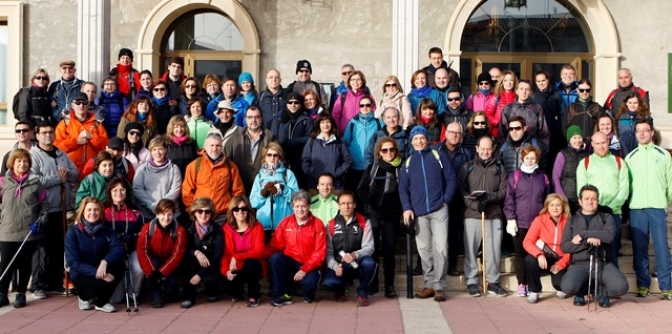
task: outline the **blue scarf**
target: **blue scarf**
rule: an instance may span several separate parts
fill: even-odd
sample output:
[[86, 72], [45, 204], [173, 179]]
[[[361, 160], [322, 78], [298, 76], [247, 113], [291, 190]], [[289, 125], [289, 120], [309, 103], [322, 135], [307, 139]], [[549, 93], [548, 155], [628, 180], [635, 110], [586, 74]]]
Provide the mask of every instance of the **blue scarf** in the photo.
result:
[[154, 102], [155, 102], [157, 106], [161, 106], [169, 101], [170, 97], [171, 96], [167, 95], [163, 98], [158, 98], [154, 96], [152, 98]]
[[142, 122], [144, 122], [148, 115], [148, 113], [144, 113], [138, 112], [137, 115], [138, 120]]
[[410, 93], [421, 98], [428, 97], [432, 90], [428, 85], [423, 86], [425, 87], [419, 88], [412, 88]]
[[481, 94], [486, 96], [490, 94], [492, 90], [491, 88], [485, 89], [483, 89], [479, 88], [478, 90]]
[[91, 222], [87, 221], [83, 216], [80, 221], [84, 224], [84, 228], [86, 232], [90, 235], [95, 235], [98, 231], [104, 227], [104, 224], [103, 224], [99, 222]]

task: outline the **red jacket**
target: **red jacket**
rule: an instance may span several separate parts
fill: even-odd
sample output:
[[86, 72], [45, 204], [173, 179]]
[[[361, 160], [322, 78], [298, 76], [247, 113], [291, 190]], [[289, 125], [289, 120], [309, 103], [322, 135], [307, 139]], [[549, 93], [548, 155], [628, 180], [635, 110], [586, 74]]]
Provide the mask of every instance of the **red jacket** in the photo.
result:
[[271, 254], [275, 252], [280, 251], [302, 264], [300, 269], [306, 273], [321, 268], [326, 256], [327, 244], [326, 230], [322, 221], [311, 214], [307, 223], [299, 227], [293, 213], [281, 221], [273, 235], [272, 239], [266, 250], [267, 254]]
[[[516, 98], [516, 93], [513, 91], [508, 92], [504, 90], [500, 95], [490, 99], [487, 104], [485, 110], [486, 115], [491, 126], [491, 130], [489, 134], [498, 139], [499, 131], [499, 124], [501, 120], [502, 116], [502, 109], [507, 105], [515, 102]], [[505, 137], [507, 134], [500, 134]]]
[[236, 267], [238, 270], [243, 269], [244, 261], [248, 259], [259, 259], [262, 266], [264, 277], [266, 277], [267, 270], [266, 261], [262, 260], [263, 258], [265, 242], [265, 237], [263, 227], [259, 222], [254, 222], [254, 224], [244, 232], [244, 235], [251, 238], [251, 249], [244, 252], [237, 252], [234, 240], [236, 231], [233, 230], [228, 223], [223, 226], [223, 231], [225, 243], [224, 252], [221, 261], [220, 272], [225, 276], [229, 269], [230, 263], [232, 258], [236, 258]]
[[543, 251], [538, 248], [535, 244], [538, 239], [541, 239], [547, 246], [558, 254], [561, 258], [555, 264], [561, 269], [567, 268], [570, 258], [570, 254], [565, 254], [561, 249], [562, 234], [568, 218], [561, 214], [560, 220], [557, 225], [555, 223], [551, 218], [549, 213], [547, 212], [536, 217], [531, 224], [531, 225], [523, 242], [523, 247], [528, 253], [536, 258], [543, 254]]
[[[168, 276], [176, 270], [180, 264], [186, 249], [186, 230], [178, 223], [175, 239], [171, 238], [170, 232], [170, 228], [164, 232], [157, 221], [154, 233], [151, 239], [148, 237], [149, 229], [152, 224], [148, 223], [143, 226], [137, 241], [137, 253], [139, 262], [142, 269], [146, 276], [150, 276], [153, 271], [157, 269], [152, 261], [153, 257], [159, 260], [159, 270], [163, 276]], [[171, 224], [177, 224], [176, 221]]]

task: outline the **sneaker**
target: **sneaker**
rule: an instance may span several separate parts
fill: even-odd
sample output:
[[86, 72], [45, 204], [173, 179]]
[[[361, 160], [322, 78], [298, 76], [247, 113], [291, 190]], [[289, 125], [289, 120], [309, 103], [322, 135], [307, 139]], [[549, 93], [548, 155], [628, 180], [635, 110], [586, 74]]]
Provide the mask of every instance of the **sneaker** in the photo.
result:
[[232, 295], [231, 297], [231, 301], [234, 302], [234, 303], [239, 301], [242, 300], [243, 297], [242, 296], [238, 296]]
[[113, 304], [107, 303], [101, 307], [99, 306], [95, 306], [95, 309], [99, 311], [102, 311], [106, 313], [114, 313], [118, 310], [112, 305]]
[[647, 287], [639, 287], [637, 292], [636, 297], [647, 297], [649, 294], [650, 296], [650, 289]]
[[151, 297], [151, 305], [150, 303], [151, 308], [161, 308], [164, 306], [164, 302], [163, 299], [160, 294], [156, 294]]
[[560, 299], [565, 299], [567, 297], [566, 293], [565, 293], [562, 291], [556, 291], [556, 297]]
[[79, 309], [85, 311], [94, 309], [93, 308], [88, 300], [87, 301], [83, 300], [80, 298], [78, 298], [78, 301]]
[[17, 292], [16, 294], [15, 301], [13, 305], [14, 308], [22, 308], [26, 306], [26, 297], [25, 293]]
[[365, 307], [369, 306], [369, 302], [368, 298], [363, 298], [365, 297], [358, 296], [357, 299], [357, 306], [360, 307]]
[[661, 293], [661, 297], [659, 297], [663, 300], [672, 300], [672, 290], [662, 290]]
[[585, 300], [583, 296], [577, 296], [579, 295], [575, 296], [574, 295], [573, 305], [576, 306], [580, 306], [578, 307], [584, 306], [586, 305]]
[[444, 291], [442, 290], [435, 290], [434, 300], [438, 302], [442, 302], [447, 300], [445, 299], [447, 299]]
[[35, 290], [33, 293], [33, 297], [36, 299], [43, 299], [47, 298], [47, 295], [45, 291], [43, 290]]
[[284, 305], [289, 305], [293, 304], [293, 297], [287, 294], [284, 294], [280, 296], [275, 298], [271, 301], [272, 306], [280, 307]]
[[477, 297], [481, 296], [481, 294], [477, 284], [468, 284], [467, 287], [469, 295], [473, 297]]
[[527, 285], [523, 284], [519, 284], [518, 288], [517, 289], [517, 296], [520, 297], [526, 297], [527, 295]]
[[218, 301], [218, 297], [216, 296], [209, 296], [205, 298], [208, 303], [212, 303]]
[[497, 283], [491, 283], [493, 284], [489, 284], [487, 288], [487, 292], [491, 294], [495, 294], [498, 296], [502, 297], [506, 297], [507, 296], [507, 292]]
[[258, 299], [253, 298], [249, 298], [246, 304], [246, 306], [250, 308], [254, 308], [258, 306], [259, 306], [259, 299], [257, 298]]
[[424, 289], [414, 294], [415, 297], [418, 298], [424, 299], [432, 297], [435, 295], [435, 291], [433, 289], [429, 288], [424, 288]]
[[309, 304], [313, 303], [315, 301], [315, 297], [313, 296], [304, 296], [303, 301], [305, 302], [303, 303]]
[[539, 299], [539, 293], [530, 292], [528, 295], [527, 300], [528, 303], [533, 304], [537, 303]]
[[189, 309], [193, 304], [194, 303], [190, 300], [184, 300], [180, 305], [181, 308], [184, 309]]

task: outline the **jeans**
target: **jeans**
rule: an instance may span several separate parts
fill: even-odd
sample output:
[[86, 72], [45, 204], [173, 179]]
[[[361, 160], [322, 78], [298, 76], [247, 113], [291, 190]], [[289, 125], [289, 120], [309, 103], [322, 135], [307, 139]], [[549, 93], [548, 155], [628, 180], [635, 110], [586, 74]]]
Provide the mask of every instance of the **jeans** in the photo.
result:
[[[178, 278], [176, 274], [177, 270], [172, 273], [163, 279], [159, 283], [150, 281], [148, 285], [152, 298], [162, 298], [164, 290], [169, 300], [173, 299], [177, 300], [178, 290]], [[152, 256], [152, 261], [157, 269], [161, 267], [162, 263], [156, 258]]]
[[663, 209], [630, 209], [630, 217], [631, 231], [633, 250], [633, 268], [636, 274], [637, 287], [650, 287], [651, 281], [649, 274], [649, 256], [648, 252], [649, 236], [651, 236], [654, 252], [659, 285], [660, 290], [672, 290], [672, 284], [670, 274], [670, 256], [667, 233], [666, 211]]
[[352, 268], [350, 264], [343, 263], [343, 276], [336, 276], [335, 270], [327, 269], [325, 272], [325, 278], [323, 282], [324, 287], [335, 292], [339, 295], [343, 295], [345, 291], [345, 282], [347, 282], [354, 277], [359, 277], [359, 281], [360, 285], [357, 289], [357, 295], [363, 298], [368, 298], [369, 285], [377, 269], [377, 265], [374, 259], [370, 256], [364, 256], [363, 258], [355, 260], [359, 265], [357, 269]]
[[423, 271], [425, 288], [437, 290], [445, 290], [446, 286], [448, 235], [448, 214], [447, 205], [444, 204], [442, 207], [435, 211], [425, 215], [416, 217], [416, 242], [419, 255], [421, 259]]
[[[276, 298], [284, 294], [291, 294], [291, 283], [295, 274], [300, 270], [302, 264], [281, 252], [276, 252], [270, 257], [269, 262], [270, 276], [273, 283], [272, 294], [273, 298]], [[301, 281], [299, 281], [304, 298], [314, 299], [315, 295], [320, 279], [320, 270], [316, 269], [307, 273]]]

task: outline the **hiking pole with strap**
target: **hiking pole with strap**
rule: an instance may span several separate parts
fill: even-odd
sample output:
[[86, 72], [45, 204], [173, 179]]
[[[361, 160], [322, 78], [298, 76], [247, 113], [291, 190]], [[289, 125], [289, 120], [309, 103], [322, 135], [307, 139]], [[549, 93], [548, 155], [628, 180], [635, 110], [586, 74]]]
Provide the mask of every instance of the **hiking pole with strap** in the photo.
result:
[[588, 250], [589, 252], [589, 273], [588, 288], [587, 299], [588, 297], [587, 308], [589, 312], [590, 310], [591, 296], [591, 273], [593, 269], [593, 264], [594, 258], [593, 254], [594, 254], [593, 250], [593, 246], [590, 246]]
[[407, 299], [414, 299], [413, 292], [413, 270], [411, 248], [411, 235], [414, 231], [413, 220], [407, 225], [406, 242], [406, 255], [407, 277], [407, 283], [406, 281], [407, 289]]
[[126, 290], [126, 301], [127, 307], [126, 312], [130, 314], [129, 291], [129, 289], [133, 300], [134, 312], [137, 313], [139, 312], [137, 301], [137, 296], [136, 296], [132, 272], [132, 269], [128, 255], [127, 254], [126, 262], [127, 268], [127, 272], [126, 270], [127, 275], [125, 278], [125, 283], [129, 283]]
[[8, 272], [16, 258], [22, 249], [25, 244], [27, 240], [31, 235], [33, 233], [29, 232], [26, 236], [18, 249], [10, 261], [2, 274], [1, 276], [0, 274], [0, 281], [4, 278], [7, 272]]
[[594, 280], [595, 278], [594, 287], [595, 308], [595, 312], [597, 312], [598, 306], [598, 285], [599, 287], [598, 280], [599, 267], [600, 257], [600, 251], [599, 253], [600, 247], [599, 246], [595, 247], [594, 246], [595, 258], [595, 271]]
[[[66, 200], [67, 198], [65, 188], [66, 190], [65, 183], [61, 183], [61, 195], [62, 223], [62, 227], [63, 235], [62, 236], [65, 244], [65, 240], [67, 231], [67, 205]], [[64, 272], [66, 297], [69, 297], [69, 273], [64, 266], [63, 274]]]
[[486, 273], [486, 244], [485, 221], [485, 211], [481, 212], [481, 226], [482, 234], [482, 255], [483, 253], [482, 260], [483, 267], [482, 270], [482, 277], [483, 291], [484, 295], [487, 294]]

